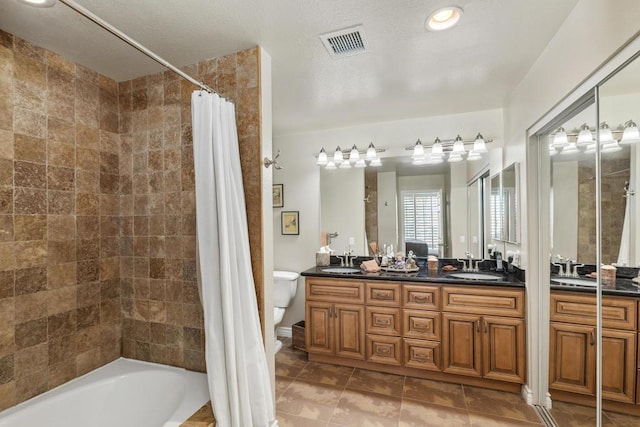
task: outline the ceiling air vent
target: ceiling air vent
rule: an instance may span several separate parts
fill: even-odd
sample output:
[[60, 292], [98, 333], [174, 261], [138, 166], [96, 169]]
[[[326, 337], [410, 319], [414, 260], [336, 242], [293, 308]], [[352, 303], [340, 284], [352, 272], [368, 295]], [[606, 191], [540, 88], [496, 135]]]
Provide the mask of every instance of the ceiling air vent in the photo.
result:
[[328, 52], [333, 59], [365, 53], [368, 51], [367, 43], [367, 39], [362, 25], [356, 26], [324, 34], [319, 36]]

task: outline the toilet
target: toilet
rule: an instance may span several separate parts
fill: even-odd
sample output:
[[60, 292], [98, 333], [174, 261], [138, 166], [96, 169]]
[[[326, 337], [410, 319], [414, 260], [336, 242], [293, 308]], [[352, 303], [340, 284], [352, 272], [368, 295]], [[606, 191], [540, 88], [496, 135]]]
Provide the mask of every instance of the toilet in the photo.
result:
[[296, 294], [297, 288], [297, 281], [299, 274], [294, 272], [284, 271], [277, 271], [273, 270], [274, 286], [274, 325], [276, 338], [275, 347], [275, 352], [278, 352], [282, 347], [282, 342], [277, 339], [277, 330], [284, 316], [285, 310], [291, 303]]

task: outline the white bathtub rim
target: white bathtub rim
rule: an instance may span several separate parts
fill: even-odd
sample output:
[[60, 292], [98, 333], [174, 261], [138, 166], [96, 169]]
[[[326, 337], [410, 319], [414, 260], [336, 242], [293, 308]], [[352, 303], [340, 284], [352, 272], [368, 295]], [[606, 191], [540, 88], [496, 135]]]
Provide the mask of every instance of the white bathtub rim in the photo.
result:
[[[183, 375], [189, 378], [201, 376], [206, 376], [206, 374], [172, 366], [121, 357], [115, 360], [40, 394], [0, 412], [0, 421], [12, 415], [37, 404], [38, 402], [56, 398], [71, 390], [84, 388], [102, 382], [112, 381], [136, 372], [168, 371], [172, 373]], [[203, 390], [196, 387], [186, 387], [184, 393], [190, 397], [200, 397], [196, 403], [190, 402], [188, 398], [184, 398], [164, 426], [178, 426], [185, 421], [206, 403], [210, 400], [205, 380], [204, 381], [206, 396], [198, 396]]]

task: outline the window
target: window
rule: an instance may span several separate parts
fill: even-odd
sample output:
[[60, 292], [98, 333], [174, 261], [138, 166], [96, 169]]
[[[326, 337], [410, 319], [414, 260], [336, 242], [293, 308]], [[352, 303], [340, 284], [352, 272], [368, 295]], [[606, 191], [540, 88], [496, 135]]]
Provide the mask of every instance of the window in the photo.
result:
[[402, 192], [402, 198], [403, 220], [403, 229], [404, 241], [419, 240], [427, 242], [430, 251], [437, 250], [441, 242], [442, 234], [442, 217], [441, 190], [426, 191]]

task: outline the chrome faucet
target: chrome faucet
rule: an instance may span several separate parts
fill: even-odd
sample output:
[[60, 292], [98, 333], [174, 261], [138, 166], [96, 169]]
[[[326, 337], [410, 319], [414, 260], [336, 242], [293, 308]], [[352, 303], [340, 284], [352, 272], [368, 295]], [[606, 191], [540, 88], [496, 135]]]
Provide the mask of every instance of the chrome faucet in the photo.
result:
[[336, 255], [337, 258], [340, 259], [341, 263], [339, 264], [344, 267], [345, 266], [346, 266], [345, 262], [346, 254], [343, 256]]
[[345, 252], [344, 257], [345, 255], [345, 262], [346, 266], [353, 267], [354, 267], [353, 260], [353, 259], [357, 257], [356, 255], [352, 255], [353, 251], [354, 250], [350, 250], [350, 251]]
[[[564, 277], [565, 275], [562, 263], [564, 261], [564, 257], [563, 257], [559, 254], [556, 255], [556, 256], [559, 262], [560, 263], [554, 263], [551, 259], [551, 264], [558, 267], [559, 269], [558, 274], [560, 277]], [[569, 263], [569, 267], [570, 269], [570, 265]]]
[[565, 276], [569, 277], [570, 275], [571, 277], [571, 268], [572, 262], [576, 262], [574, 261], [573, 261], [569, 258], [567, 258], [565, 262], [566, 267], [565, 270]]
[[474, 270], [473, 271], [477, 272], [481, 271], [478, 269], [480, 268], [479, 265], [484, 262], [487, 261], [491, 261], [487, 259], [481, 259], [477, 261], [476, 261]]
[[579, 277], [578, 270], [579, 267], [584, 267], [584, 264], [576, 264], [573, 266], [573, 270], [572, 277]]
[[463, 259], [457, 258], [457, 261], [461, 263], [462, 263], [463, 267], [462, 271], [464, 272], [468, 271], [466, 261], [467, 260]]

